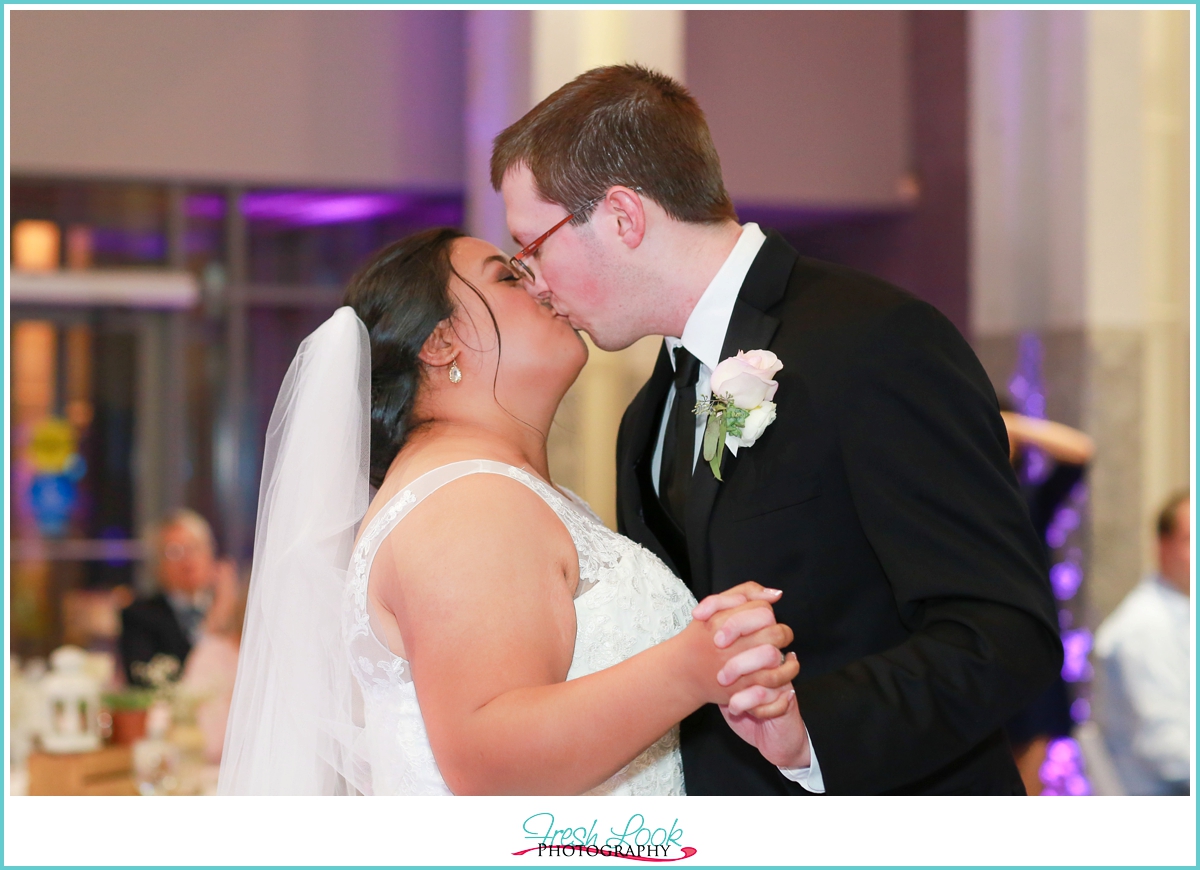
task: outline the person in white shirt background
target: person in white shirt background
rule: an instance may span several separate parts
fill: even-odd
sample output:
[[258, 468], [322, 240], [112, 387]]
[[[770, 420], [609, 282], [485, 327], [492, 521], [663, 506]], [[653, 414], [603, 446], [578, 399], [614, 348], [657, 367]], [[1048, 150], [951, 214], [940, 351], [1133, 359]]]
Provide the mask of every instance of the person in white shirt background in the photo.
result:
[[1190, 788], [1190, 716], [1192, 711], [1190, 668], [1190, 493], [1175, 495], [1163, 508], [1157, 521], [1158, 571], [1143, 579], [1101, 625], [1096, 637], [1097, 682], [1095, 712], [1110, 756], [1127, 795], [1188, 795]]

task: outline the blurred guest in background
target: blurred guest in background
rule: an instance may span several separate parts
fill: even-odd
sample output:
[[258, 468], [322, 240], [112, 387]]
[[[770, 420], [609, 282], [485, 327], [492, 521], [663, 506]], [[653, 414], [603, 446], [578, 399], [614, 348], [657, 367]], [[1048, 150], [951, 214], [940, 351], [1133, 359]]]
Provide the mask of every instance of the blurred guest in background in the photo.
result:
[[1190, 492], [1174, 496], [1161, 511], [1157, 524], [1159, 570], [1143, 580], [1102, 624], [1096, 635], [1096, 654], [1099, 666], [1095, 711], [1108, 750], [1128, 795], [1189, 794], [1190, 783]]
[[[1016, 469], [1034, 526], [1043, 544], [1053, 517], [1082, 478], [1087, 464], [1094, 454], [1094, 443], [1088, 435], [1063, 424], [1014, 413], [1009, 405], [1000, 412], [1008, 430], [1011, 461]], [[1006, 731], [1028, 795], [1040, 795], [1043, 785], [1039, 774], [1050, 740], [1070, 735], [1074, 723], [1070, 714], [1070, 700], [1065, 682], [1060, 675], [1041, 695], [1006, 724]], [[1039, 450], [1052, 467], [1033, 482], [1024, 471], [1030, 459], [1030, 447]]]
[[187, 660], [180, 683], [181, 688], [199, 701], [196, 711], [196, 724], [204, 734], [206, 759], [214, 764], [220, 761], [236, 675], [238, 656], [245, 612], [248, 582], [236, 583], [233, 571], [219, 571], [213, 601], [203, 625], [203, 629]]
[[1010, 459], [1020, 473], [1029, 460], [1029, 448], [1035, 448], [1043, 452], [1052, 463], [1049, 474], [1039, 475], [1037, 483], [1026, 483], [1024, 473], [1020, 475], [1035, 528], [1041, 533], [1043, 542], [1054, 514], [1083, 476], [1086, 465], [1094, 456], [1094, 442], [1087, 434], [1061, 423], [1030, 417], [1002, 408], [1001, 415], [1007, 428], [1010, 445]]
[[120, 649], [127, 679], [133, 684], [144, 684], [135, 665], [147, 663], [158, 654], [170, 655], [183, 666], [200, 636], [204, 622], [217, 589], [236, 589], [236, 572], [232, 563], [215, 559], [213, 534], [207, 521], [194, 511], [183, 509], [170, 514], [158, 527], [151, 540], [159, 591], [150, 597], [138, 600], [123, 610]]

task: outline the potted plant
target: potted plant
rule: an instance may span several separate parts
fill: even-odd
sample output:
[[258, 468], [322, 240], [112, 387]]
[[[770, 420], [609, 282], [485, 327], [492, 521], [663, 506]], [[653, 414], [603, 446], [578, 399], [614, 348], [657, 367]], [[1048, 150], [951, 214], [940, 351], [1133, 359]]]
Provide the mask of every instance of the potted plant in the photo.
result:
[[129, 687], [119, 692], [108, 693], [103, 696], [103, 704], [111, 716], [111, 742], [120, 745], [131, 745], [145, 735], [147, 713], [156, 696], [154, 689], [135, 687]]
[[130, 745], [145, 736], [147, 731], [147, 718], [156, 702], [169, 709], [175, 692], [175, 683], [181, 671], [180, 661], [174, 657], [158, 653], [148, 662], [135, 662], [131, 668], [134, 678], [142, 685], [130, 686], [120, 692], [107, 694], [104, 699], [112, 717], [112, 742], [123, 745]]

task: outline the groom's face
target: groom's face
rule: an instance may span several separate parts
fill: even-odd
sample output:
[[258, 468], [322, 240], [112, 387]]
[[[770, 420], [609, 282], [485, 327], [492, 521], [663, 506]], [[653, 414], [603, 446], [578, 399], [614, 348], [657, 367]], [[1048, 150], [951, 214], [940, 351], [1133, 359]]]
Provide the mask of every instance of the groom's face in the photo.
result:
[[[586, 331], [601, 349], [614, 350], [629, 344], [613, 327], [614, 316], [620, 313], [612, 310], [613, 292], [611, 269], [607, 268], [602, 230], [594, 226], [597, 215], [587, 224], [578, 226], [568, 223], [557, 230], [531, 255], [525, 259], [536, 278], [532, 284], [526, 283], [527, 291], [540, 301], [552, 305], [556, 313], [567, 318], [575, 329]], [[505, 204], [508, 229], [517, 246], [522, 250], [569, 214], [562, 206], [545, 201], [537, 193], [532, 174], [525, 166], [518, 166], [506, 174], [500, 188]]]

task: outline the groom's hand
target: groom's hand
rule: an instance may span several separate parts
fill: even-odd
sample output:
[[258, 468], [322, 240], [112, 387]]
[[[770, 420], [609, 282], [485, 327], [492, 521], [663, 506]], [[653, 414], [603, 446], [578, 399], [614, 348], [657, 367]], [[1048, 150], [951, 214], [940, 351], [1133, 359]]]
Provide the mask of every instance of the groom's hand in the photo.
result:
[[765, 759], [778, 767], [792, 769], [808, 767], [813, 763], [808, 733], [796, 704], [794, 690], [787, 690], [781, 699], [784, 706], [783, 712], [772, 718], [757, 717], [752, 711], [739, 713], [733, 712], [732, 701], [730, 706], [721, 705], [719, 709], [730, 728], [744, 740], [759, 750]]

